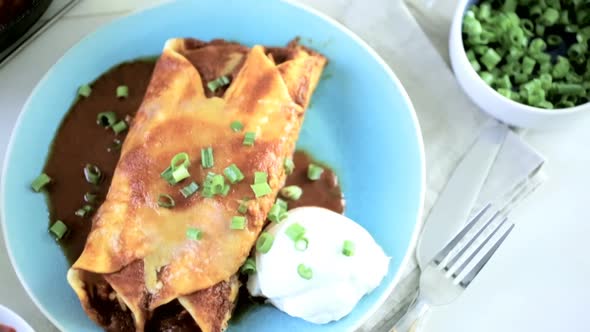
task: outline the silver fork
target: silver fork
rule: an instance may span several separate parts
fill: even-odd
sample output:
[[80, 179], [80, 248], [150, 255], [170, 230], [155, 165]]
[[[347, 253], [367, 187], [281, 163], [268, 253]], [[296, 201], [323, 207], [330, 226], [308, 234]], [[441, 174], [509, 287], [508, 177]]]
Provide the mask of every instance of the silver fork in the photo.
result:
[[408, 311], [395, 326], [391, 332], [399, 332], [416, 331], [420, 328], [421, 318], [430, 308], [451, 303], [465, 290], [482, 269], [512, 230], [514, 226], [501, 211], [495, 211], [489, 204], [469, 222], [464, 227], [435, 257], [421, 274], [419, 292], [416, 299]]

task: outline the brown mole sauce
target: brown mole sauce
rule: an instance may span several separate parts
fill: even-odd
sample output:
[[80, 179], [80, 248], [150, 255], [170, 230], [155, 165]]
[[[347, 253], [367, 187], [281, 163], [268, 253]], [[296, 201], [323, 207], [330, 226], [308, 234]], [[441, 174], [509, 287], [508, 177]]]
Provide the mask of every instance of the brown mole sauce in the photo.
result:
[[[110, 129], [106, 129], [97, 124], [97, 115], [101, 112], [112, 111], [117, 114], [117, 118], [130, 120], [138, 109], [148, 86], [155, 62], [146, 60], [139, 60], [121, 64], [106, 72], [93, 83], [91, 96], [77, 100], [66, 115], [55, 137], [44, 170], [54, 181], [47, 187], [50, 216], [50, 224], [59, 219], [68, 226], [69, 234], [58, 243], [71, 264], [80, 256], [91, 228], [92, 213], [84, 217], [76, 216], [74, 212], [86, 204], [92, 205], [95, 211], [105, 199], [120, 153], [120, 148], [116, 148], [115, 140], [123, 141], [127, 132], [117, 135]], [[344, 201], [337, 177], [330, 168], [315, 161], [303, 151], [296, 151], [294, 156], [295, 170], [288, 178], [286, 184], [300, 186], [304, 193], [298, 201], [289, 201], [289, 209], [301, 206], [321, 206], [339, 213], [344, 211]], [[99, 313], [101, 324], [106, 331], [124, 331], [133, 330], [133, 321], [129, 310], [123, 310], [116, 300], [108, 299], [113, 289], [100, 277], [88, 276], [87, 282], [92, 283], [93, 293], [98, 295], [90, 299], [91, 304]], [[147, 323], [145, 331], [194, 331], [198, 329], [187, 311], [176, 300], [157, 309]], [[235, 313], [236, 320], [253, 305], [258, 304], [257, 300], [251, 299], [242, 286]], [[97, 185], [88, 184], [84, 176], [83, 170], [86, 164], [92, 164], [99, 167], [103, 175], [102, 181]], [[320, 180], [310, 181], [307, 177], [307, 167], [312, 162], [325, 168]], [[126, 85], [129, 89], [129, 96], [125, 98], [117, 98], [115, 93], [118, 85]], [[83, 199], [86, 192], [98, 195], [96, 201], [90, 204]]]

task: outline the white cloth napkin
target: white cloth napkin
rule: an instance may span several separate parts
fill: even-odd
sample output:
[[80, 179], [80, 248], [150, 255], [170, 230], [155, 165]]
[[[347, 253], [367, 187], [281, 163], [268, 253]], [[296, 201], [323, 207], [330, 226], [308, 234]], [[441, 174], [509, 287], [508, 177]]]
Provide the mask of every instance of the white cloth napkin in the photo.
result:
[[[463, 93], [439, 50], [446, 51], [446, 47], [440, 43], [435, 48], [404, 2], [384, 0], [353, 1], [349, 0], [321, 1], [303, 0], [308, 4], [337, 19], [366, 40], [390, 65], [405, 87], [415, 107], [422, 130], [425, 145], [427, 172], [427, 191], [424, 213], [426, 217], [457, 164], [486, 125], [494, 125], [495, 121], [480, 111]], [[511, 132], [507, 136], [478, 200], [482, 202], [491, 199], [501, 202], [507, 202], [516, 197], [513, 203], [519, 202], [537, 187], [543, 178], [535, 176], [543, 163], [543, 158], [533, 150], [515, 133]], [[365, 331], [388, 331], [399, 318], [415, 293], [419, 274], [416, 263], [401, 268], [404, 278], [386, 302], [360, 330]], [[436, 27], [444, 26], [445, 19], [435, 18]], [[436, 33], [446, 34], [448, 29]], [[434, 16], [441, 15], [438, 11]]]

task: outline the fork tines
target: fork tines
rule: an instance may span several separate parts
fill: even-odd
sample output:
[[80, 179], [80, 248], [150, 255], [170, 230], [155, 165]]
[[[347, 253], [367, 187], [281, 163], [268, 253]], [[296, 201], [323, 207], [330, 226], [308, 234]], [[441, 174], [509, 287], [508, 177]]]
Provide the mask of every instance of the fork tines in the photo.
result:
[[480, 211], [437, 255], [433, 260], [434, 264], [445, 271], [447, 275], [454, 279], [454, 283], [459, 285], [464, 288], [472, 281], [513, 229], [514, 225], [499, 211], [493, 209], [490, 203], [485, 208]]

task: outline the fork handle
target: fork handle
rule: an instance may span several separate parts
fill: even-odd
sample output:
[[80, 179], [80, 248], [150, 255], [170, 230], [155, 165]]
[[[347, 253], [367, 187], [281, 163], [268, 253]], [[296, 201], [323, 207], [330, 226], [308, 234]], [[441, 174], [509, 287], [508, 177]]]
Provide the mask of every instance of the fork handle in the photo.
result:
[[419, 293], [417, 297], [408, 310], [396, 324], [390, 332], [418, 332], [421, 326], [421, 322], [420, 319], [430, 310], [430, 306], [427, 301], [424, 300], [422, 296]]

